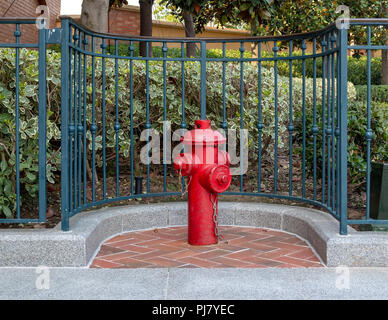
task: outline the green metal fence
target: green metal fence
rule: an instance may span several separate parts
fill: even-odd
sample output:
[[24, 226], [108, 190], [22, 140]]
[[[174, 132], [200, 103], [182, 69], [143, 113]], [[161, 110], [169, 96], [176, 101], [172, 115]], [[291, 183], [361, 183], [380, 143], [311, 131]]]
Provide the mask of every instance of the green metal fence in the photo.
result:
[[[293, 35], [229, 39], [197, 38], [167, 39], [101, 34], [90, 31], [69, 18], [63, 18], [61, 28], [52, 30], [40, 29], [38, 44], [22, 44], [18, 42], [20, 24], [34, 24], [34, 20], [1, 18], [0, 24], [15, 25], [15, 43], [0, 46], [15, 49], [15, 147], [18, 151], [19, 111], [18, 97], [19, 49], [24, 48], [39, 49], [39, 215], [37, 219], [23, 219], [20, 215], [20, 173], [18, 154], [16, 150], [15, 184], [17, 207], [15, 219], [0, 219], [4, 223], [44, 222], [46, 215], [46, 50], [48, 44], [61, 44], [61, 200], [62, 230], [69, 230], [69, 219], [77, 213], [94, 206], [135, 198], [180, 196], [186, 185], [173, 171], [169, 159], [168, 137], [163, 136], [161, 151], [163, 162], [157, 165], [151, 161], [152, 154], [146, 149], [146, 164], [139, 163], [139, 149], [149, 148], [153, 131], [165, 132], [167, 121], [171, 120], [173, 129], [185, 130], [190, 128], [195, 118], [211, 119], [214, 125], [227, 135], [228, 129], [237, 129], [236, 143], [240, 148], [238, 173], [233, 179], [233, 187], [224, 195], [269, 197], [303, 202], [324, 209], [340, 221], [340, 234], [346, 234], [348, 224], [380, 224], [388, 221], [371, 219], [369, 214], [370, 178], [370, 151], [373, 135], [371, 124], [371, 51], [388, 49], [386, 44], [372, 44], [372, 29], [388, 27], [388, 19], [366, 19], [350, 20], [349, 31], [345, 22], [314, 32]], [[363, 219], [348, 219], [347, 105], [348, 101], [347, 60], [349, 50], [365, 50], [367, 54], [367, 96], [366, 109], [368, 125], [365, 141], [368, 155], [365, 179], [366, 189], [366, 213]], [[349, 44], [348, 35], [353, 27], [366, 28], [366, 44]], [[145, 193], [135, 193], [135, 179], [138, 175], [145, 177]], [[187, 57], [185, 49], [186, 43], [195, 43], [198, 49], [196, 57]], [[138, 54], [139, 43], [145, 43], [147, 55], [143, 57]], [[296, 64], [301, 64], [302, 77], [295, 77], [293, 70]], [[312, 64], [313, 77], [306, 77], [307, 64]], [[221, 49], [218, 56], [212, 55], [210, 49], [217, 45]], [[241, 151], [246, 143], [248, 155]], [[242, 170], [244, 161], [248, 166], [248, 170]], [[151, 56], [149, 48], [157, 49]], [[139, 136], [144, 129], [144, 140]]]

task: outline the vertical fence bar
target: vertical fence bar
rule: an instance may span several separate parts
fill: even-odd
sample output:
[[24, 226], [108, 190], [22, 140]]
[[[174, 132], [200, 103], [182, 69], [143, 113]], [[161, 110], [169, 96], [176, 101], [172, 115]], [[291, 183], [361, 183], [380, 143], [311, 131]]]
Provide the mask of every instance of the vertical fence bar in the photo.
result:
[[[182, 109], [182, 118], [180, 128], [184, 130], [185, 128], [186, 130], [185, 113], [185, 63], [182, 59], [181, 64], [181, 72], [182, 90], [182, 95], [181, 99]], [[181, 57], [184, 58], [184, 44], [182, 41], [181, 46]]]
[[149, 111], [150, 104], [149, 97], [150, 99], [149, 90], [149, 59], [148, 61], [149, 55], [149, 42], [146, 42], [146, 121], [145, 128], [147, 131], [147, 174], [146, 183], [147, 193], [150, 193], [150, 148], [149, 144], [150, 132], [151, 126], [149, 116], [150, 116]]
[[118, 42], [119, 41], [115, 40], [115, 56], [116, 54], [115, 63], [115, 123], [114, 127], [116, 139], [116, 151], [115, 149], [116, 155], [116, 197], [119, 197], [120, 193], [119, 178], [120, 171], [119, 173], [119, 134], [120, 130], [119, 111], [119, 69], [118, 60], [117, 56], [119, 55], [118, 46]]
[[78, 123], [77, 127], [78, 147], [78, 176], [77, 174], [78, 180], [78, 207], [82, 206], [82, 189], [81, 191], [82, 185], [82, 136], [83, 132], [82, 121], [82, 68], [82, 56], [81, 49], [82, 51], [81, 31], [79, 31], [79, 38], [78, 47], [79, 51], [78, 56], [78, 109]]
[[105, 60], [106, 50], [107, 46], [105, 42], [106, 38], [102, 38], [101, 48], [102, 50], [102, 137], [103, 169], [103, 198], [105, 201], [107, 195], [106, 190], [106, 109], [105, 111], [106, 105], [105, 99], [106, 91], [106, 64]]
[[61, 227], [63, 231], [69, 231], [69, 204], [70, 188], [69, 179], [70, 181], [69, 172], [69, 163], [71, 162], [71, 158], [69, 158], [69, 139], [71, 139], [69, 132], [69, 111], [70, 107], [69, 102], [70, 97], [69, 92], [70, 67], [69, 35], [69, 20], [65, 18], [61, 22], [62, 37], [61, 42], [61, 214], [62, 220]]
[[162, 50], [163, 54], [163, 191], [166, 192], [167, 190], [167, 131], [166, 123], [167, 119], [167, 64], [166, 66], [167, 51], [168, 49], [165, 42], [163, 42]]
[[[94, 55], [92, 55], [92, 124], [90, 130], [91, 130], [92, 140], [92, 201], [95, 202], [96, 198], [95, 196], [96, 190], [95, 186], [96, 182], [96, 159], [95, 155], [96, 149], [96, 134], [97, 130], [95, 106], [96, 96], [96, 91], [95, 87], [96, 83], [95, 74], [95, 65], [96, 61]], [[95, 38], [96, 37], [92, 36], [91, 43], [91, 48], [93, 54], [95, 51]]]
[[[87, 182], [87, 140], [86, 134], [87, 130], [87, 73], [87, 56], [85, 53], [83, 56], [83, 93], [83, 203], [86, 204], [87, 202], [87, 191], [88, 187]], [[84, 51], [86, 51], [88, 43], [87, 35], [84, 33], [83, 46]]]
[[259, 42], [258, 45], [258, 121], [257, 125], [258, 131], [258, 182], [258, 193], [262, 192], [261, 191], [261, 180], [262, 154], [261, 156], [262, 150], [262, 132], [263, 128], [262, 117], [262, 78], [261, 74], [262, 72], [262, 68], [261, 55], [262, 57], [261, 48], [261, 42]]
[[302, 51], [302, 124], [303, 128], [302, 147], [302, 198], [305, 198], [306, 194], [306, 64], [304, 56], [305, 56], [305, 51], [307, 47], [306, 43], [304, 38], [302, 41], [301, 47]]
[[[367, 129], [365, 133], [366, 145], [367, 149], [366, 178], [366, 220], [370, 219], [370, 180], [371, 164], [370, 160], [371, 152], [371, 141], [373, 137], [373, 133], [371, 129], [371, 50], [367, 48]], [[367, 25], [367, 45], [371, 47], [371, 27]]]
[[133, 119], [133, 66], [133, 59], [134, 47], [132, 42], [131, 40], [129, 48], [130, 56], [130, 80], [129, 78], [130, 84], [130, 137], [130, 167], [131, 175], [130, 173], [131, 185], [131, 195], [135, 194], [134, 193], [134, 143], [133, 138], [134, 140]]
[[313, 139], [313, 198], [315, 202], [317, 199], [317, 135], [319, 131], [317, 124], [317, 79], [316, 50], [316, 38], [314, 38], [313, 41], [313, 97], [313, 125], [312, 129]]
[[39, 30], [39, 77], [39, 91], [38, 95], [39, 103], [39, 159], [38, 163], [39, 169], [39, 222], [46, 222], [46, 212], [47, 198], [46, 191], [47, 193], [46, 184], [46, 139], [47, 135], [46, 130], [46, 118], [47, 114], [46, 109], [46, 81], [47, 76], [46, 67], [46, 30], [47, 29], [43, 28]]
[[200, 59], [201, 69], [201, 87], [200, 112], [200, 116], [202, 120], [206, 119], [206, 43], [205, 41], [201, 41], [200, 45], [201, 49], [201, 55]]
[[339, 180], [340, 188], [340, 235], [347, 235], [347, 59], [348, 37], [348, 32], [343, 23], [339, 32], [340, 42], [340, 113], [340, 123], [339, 127], [340, 131], [340, 182]]
[[[340, 206], [340, 188], [339, 184], [340, 178], [340, 143], [339, 139], [340, 133], [339, 125], [340, 119], [339, 120], [340, 114], [340, 74], [341, 70], [340, 65], [340, 55], [338, 51], [336, 56], [337, 66], [337, 83], [336, 88], [337, 92], [336, 101], [337, 104], [336, 109], [336, 127], [335, 131], [336, 143], [336, 154], [337, 158], [336, 165], [336, 215], [338, 216], [340, 209], [339, 204]], [[340, 46], [340, 37], [337, 31], [337, 38], [336, 45], [338, 49]]]
[[78, 97], [78, 123], [77, 127], [78, 147], [78, 207], [80, 207], [82, 203], [81, 201], [82, 197], [82, 193], [81, 189], [82, 185], [82, 139], [83, 129], [81, 121], [82, 121], [82, 68], [81, 51], [82, 47], [81, 36], [81, 31], [79, 31], [79, 35], [78, 48], [80, 50], [78, 54], [78, 93], [77, 91]]
[[[226, 106], [226, 60], [225, 62], [226, 56], [226, 44], [224, 41], [222, 44], [222, 60], [223, 58], [222, 67], [222, 108], [223, 112], [221, 128], [223, 129], [225, 137], [226, 137], [227, 133], [228, 123], [227, 125]], [[225, 150], [226, 148], [226, 143], [224, 146]]]
[[243, 61], [245, 48], [244, 47], [244, 42], [241, 42], [240, 47], [240, 56], [241, 60], [240, 67], [240, 192], [243, 192], [243, 173], [244, 157], [243, 159], [244, 153], [243, 149], [244, 147], [244, 142], [246, 138], [244, 135], [244, 130], [243, 132], [244, 126], [243, 122], [244, 118], [244, 63]]
[[[19, 139], [20, 125], [19, 113], [20, 109], [19, 103], [20, 87], [20, 77], [19, 79], [20, 71], [20, 49], [16, 47], [15, 52], [15, 144], [16, 178], [16, 211], [17, 219], [21, 219], [20, 212], [20, 152], [20, 143]], [[20, 42], [20, 38], [21, 34], [20, 29], [20, 25], [16, 23], [16, 30], [14, 34], [17, 46]]]
[[[74, 88], [73, 92], [74, 102], [73, 106], [74, 126], [74, 136], [73, 169], [73, 174], [74, 196], [74, 208], [78, 207], [77, 181], [78, 181], [77, 177], [78, 169], [77, 164], [78, 142], [78, 133], [77, 135], [78, 122], [77, 117], [78, 113], [77, 108], [78, 98], [77, 100], [78, 94], [78, 75], [77, 69], [78, 57], [79, 51], [75, 48], [74, 49], [74, 56], [73, 60], [74, 68], [73, 83], [74, 81], [73, 88]], [[79, 38], [76, 27], [74, 30], [73, 40], [74, 48], [77, 47], [77, 42]]]
[[[75, 88], [74, 83], [75, 73], [71, 65], [74, 64], [75, 58], [75, 49], [69, 47], [69, 91], [69, 117], [70, 121], [69, 126], [69, 140], [70, 144], [69, 149], [69, 216], [71, 211], [75, 208], [75, 200], [73, 194], [72, 195], [73, 189], [73, 164], [74, 166], [73, 159], [73, 147], [75, 144], [74, 138], [75, 130], [75, 126], [73, 116], [73, 104], [75, 103], [73, 98], [74, 96], [73, 92]], [[72, 36], [74, 29], [69, 27], [69, 31], [68, 45], [71, 43], [74, 43]]]
[[[294, 128], [293, 121], [293, 78], [292, 74], [293, 68], [292, 59], [290, 59], [289, 62], [289, 123], [288, 127], [289, 137], [289, 196], [292, 196], [292, 187], [293, 189], [292, 181], [293, 159], [293, 149], [292, 147], [293, 137]], [[293, 55], [293, 42], [291, 39], [289, 42], [289, 57], [291, 58]]]
[[323, 56], [322, 57], [322, 108], [321, 112], [322, 120], [322, 126], [321, 130], [322, 136], [322, 157], [321, 155], [322, 161], [322, 177], [321, 182], [322, 186], [321, 203], [325, 203], [325, 168], [326, 167], [325, 160], [325, 152], [326, 148], [325, 147], [326, 143], [325, 134], [325, 124], [326, 120], [325, 115], [325, 87], [326, 71], [325, 73], [326, 67], [326, 58], [325, 54], [327, 42], [325, 40], [325, 34], [324, 36], [323, 34], [321, 43]]
[[277, 53], [279, 49], [275, 40], [274, 42], [274, 46], [272, 50], [273, 50], [274, 54], [274, 91], [275, 107], [274, 111], [275, 115], [275, 122], [274, 153], [274, 194], [277, 194], [277, 189], [278, 167], [278, 115], [278, 72]]
[[[331, 145], [332, 153], [331, 157], [332, 161], [332, 175], [331, 173], [332, 179], [332, 197], [331, 195], [332, 202], [332, 206], [331, 206], [333, 213], [335, 210], [335, 177], [336, 179], [335, 172], [335, 168], [337, 164], [335, 154], [335, 136], [334, 138], [335, 132], [335, 53], [332, 53], [331, 63], [332, 77], [332, 81], [331, 79], [332, 84], [331, 103], [331, 129], [330, 131], [332, 147]], [[332, 51], [335, 47], [336, 38], [332, 32], [330, 39]]]
[[[331, 194], [331, 161], [330, 157], [331, 153], [331, 133], [330, 135], [331, 127], [331, 98], [331, 72], [332, 74], [331, 65], [331, 56], [329, 53], [327, 56], [327, 102], [326, 104], [327, 108], [326, 113], [327, 111], [327, 126], [325, 132], [327, 140], [327, 204], [330, 208]], [[330, 34], [327, 34], [327, 46], [328, 52], [331, 48], [330, 43]]]
[[[185, 63], [183, 59], [181, 62], [181, 72], [182, 92], [181, 102], [182, 108], [181, 110], [182, 114], [181, 123], [180, 125], [181, 131], [181, 135], [182, 137], [187, 126], [185, 122]], [[185, 178], [181, 176], [181, 183], [182, 187], [181, 192], [183, 193], [185, 189]], [[184, 44], [182, 41], [181, 46], [181, 56], [182, 60], [185, 56], [184, 49]], [[182, 152], [184, 152], [184, 145], [181, 151]]]

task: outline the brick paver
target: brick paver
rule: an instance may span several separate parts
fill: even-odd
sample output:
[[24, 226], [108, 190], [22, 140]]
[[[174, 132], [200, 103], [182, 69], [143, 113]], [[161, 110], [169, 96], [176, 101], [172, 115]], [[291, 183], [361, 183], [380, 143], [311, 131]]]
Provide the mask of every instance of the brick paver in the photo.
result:
[[195, 268], [282, 268], [315, 267], [323, 267], [320, 261], [306, 242], [295, 236], [287, 233], [261, 228], [223, 226], [219, 228], [223, 238], [218, 244], [206, 246], [192, 246], [187, 243], [187, 227], [180, 227], [160, 228], [152, 230], [131, 232], [113, 237], [104, 243], [91, 265], [90, 268], [155, 268], [162, 267]]

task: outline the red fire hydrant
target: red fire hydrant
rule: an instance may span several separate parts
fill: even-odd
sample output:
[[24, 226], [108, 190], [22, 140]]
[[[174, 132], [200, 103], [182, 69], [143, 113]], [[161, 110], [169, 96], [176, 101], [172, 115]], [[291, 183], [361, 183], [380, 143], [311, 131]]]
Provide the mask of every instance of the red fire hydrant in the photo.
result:
[[183, 177], [188, 176], [188, 242], [192, 245], [205, 245], [216, 244], [218, 241], [218, 224], [217, 220], [218, 214], [218, 194], [227, 190], [231, 183], [230, 162], [228, 152], [218, 149], [218, 145], [226, 143], [226, 138], [220, 133], [211, 129], [211, 120], [195, 120], [195, 129], [185, 133], [181, 140], [185, 146], [185, 153], [182, 153], [174, 159], [174, 169]]

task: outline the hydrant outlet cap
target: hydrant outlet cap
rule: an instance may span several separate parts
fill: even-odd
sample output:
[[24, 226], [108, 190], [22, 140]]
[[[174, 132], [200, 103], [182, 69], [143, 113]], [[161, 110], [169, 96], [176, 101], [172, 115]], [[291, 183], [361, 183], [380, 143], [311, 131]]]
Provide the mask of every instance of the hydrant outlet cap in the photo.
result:
[[231, 177], [230, 169], [225, 165], [221, 165], [214, 167], [211, 171], [207, 179], [208, 186], [212, 189], [212, 192], [222, 193], [228, 189], [231, 183], [232, 175]]

